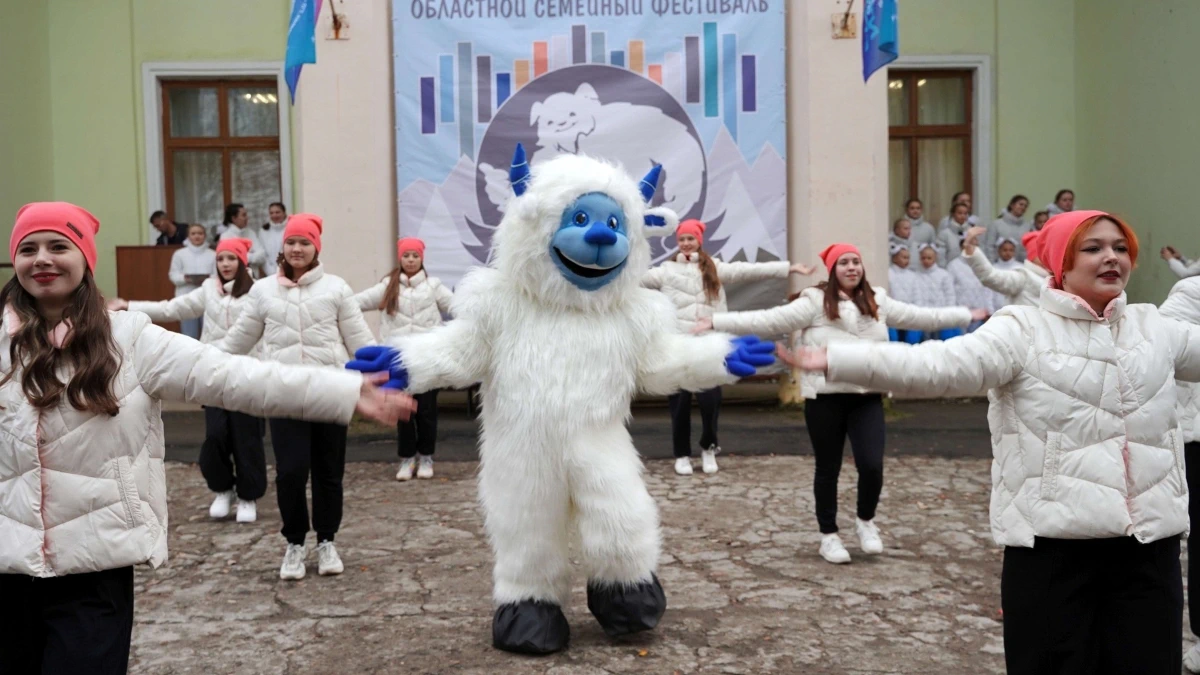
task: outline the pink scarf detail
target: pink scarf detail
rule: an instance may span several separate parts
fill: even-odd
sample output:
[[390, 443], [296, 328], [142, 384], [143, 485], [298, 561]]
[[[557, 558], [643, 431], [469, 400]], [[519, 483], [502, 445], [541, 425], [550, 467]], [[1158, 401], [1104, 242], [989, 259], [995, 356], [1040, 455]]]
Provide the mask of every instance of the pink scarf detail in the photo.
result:
[[[71, 325], [69, 321], [62, 321], [52, 330], [49, 336], [50, 343], [56, 348], [61, 349], [71, 329]], [[4, 307], [4, 319], [8, 336], [11, 337], [17, 333], [23, 325], [20, 319], [11, 306]]]

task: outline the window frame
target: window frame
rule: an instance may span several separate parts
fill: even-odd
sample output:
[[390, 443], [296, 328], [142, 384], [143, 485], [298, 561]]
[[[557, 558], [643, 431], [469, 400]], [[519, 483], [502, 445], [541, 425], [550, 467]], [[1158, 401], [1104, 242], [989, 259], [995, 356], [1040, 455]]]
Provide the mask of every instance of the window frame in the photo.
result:
[[[908, 125], [892, 125], [889, 119], [888, 140], [901, 140], [909, 142], [908, 170], [909, 176], [908, 194], [905, 199], [920, 198], [919, 173], [919, 148], [918, 141], [932, 139], [964, 139], [963, 166], [964, 185], [957, 189], [975, 195], [975, 159], [974, 155], [975, 133], [975, 70], [968, 68], [926, 68], [889, 68], [887, 81], [902, 80], [912, 93], [908, 96]], [[921, 79], [938, 79], [963, 79], [964, 113], [964, 122], [950, 125], [924, 125], [919, 123], [920, 96], [917, 81]]]

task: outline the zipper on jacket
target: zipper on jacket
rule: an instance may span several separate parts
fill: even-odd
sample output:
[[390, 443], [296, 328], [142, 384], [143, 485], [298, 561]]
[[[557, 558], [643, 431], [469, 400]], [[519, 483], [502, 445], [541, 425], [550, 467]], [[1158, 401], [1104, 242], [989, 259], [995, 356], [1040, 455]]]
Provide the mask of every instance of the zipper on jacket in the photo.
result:
[[41, 548], [43, 565], [49, 570], [51, 566], [48, 555], [48, 547], [46, 534], [48, 530], [45, 515], [47, 488], [45, 467], [42, 457], [42, 444], [41, 424], [43, 417], [43, 412], [39, 409], [37, 415], [37, 422], [35, 432], [36, 453], [38, 464], [40, 489], [39, 510], [39, 518], [42, 524], [42, 535]]

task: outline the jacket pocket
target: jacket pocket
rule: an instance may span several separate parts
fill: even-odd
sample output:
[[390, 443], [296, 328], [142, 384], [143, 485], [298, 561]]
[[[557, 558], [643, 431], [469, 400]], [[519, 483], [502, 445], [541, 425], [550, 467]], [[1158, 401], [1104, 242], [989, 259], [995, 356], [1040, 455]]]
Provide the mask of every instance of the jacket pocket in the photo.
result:
[[131, 529], [143, 525], [145, 521], [142, 513], [141, 504], [133, 474], [131, 462], [129, 456], [121, 456], [114, 460], [117, 471], [118, 485], [127, 523]]
[[1055, 500], [1059, 467], [1061, 435], [1055, 432], [1048, 432], [1044, 451], [1043, 466], [1041, 481], [1041, 499], [1051, 501]]

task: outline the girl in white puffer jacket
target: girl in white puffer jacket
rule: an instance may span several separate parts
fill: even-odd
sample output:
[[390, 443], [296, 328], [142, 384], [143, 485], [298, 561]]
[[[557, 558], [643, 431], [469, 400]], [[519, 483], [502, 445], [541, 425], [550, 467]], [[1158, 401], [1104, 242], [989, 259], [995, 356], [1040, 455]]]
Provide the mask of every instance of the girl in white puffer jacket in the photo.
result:
[[[353, 296], [363, 312], [378, 310], [382, 312], [381, 341], [386, 343], [395, 337], [427, 332], [443, 323], [443, 315], [449, 315], [453, 293], [436, 278], [428, 276], [423, 266], [425, 243], [418, 238], [401, 238], [397, 243], [399, 266], [375, 286]], [[398, 454], [401, 460], [396, 480], [407, 481], [413, 478], [415, 458], [420, 455], [416, 476], [421, 479], [431, 479], [433, 475], [433, 456], [436, 446], [438, 389], [415, 395], [419, 408], [412, 419], [400, 422], [398, 426]]]
[[[230, 513], [236, 499], [236, 520], [240, 523], [255, 522], [257, 516], [256, 501], [265, 494], [267, 485], [266, 464], [263, 442], [264, 421], [260, 418], [207, 405], [204, 409], [206, 436], [200, 452], [198, 463], [209, 489], [216, 494], [208, 512], [212, 519], [225, 519]], [[217, 275], [208, 279], [196, 290], [168, 301], [128, 301], [118, 298], [109, 302], [109, 309], [139, 311], [157, 322], [181, 321], [204, 316], [201, 342], [208, 344], [219, 341], [236, 322], [242, 311], [254, 282], [249, 273], [248, 263], [252, 242], [246, 239], [226, 238], [218, 243], [215, 255]]]
[[[216, 346], [232, 353], [246, 354], [261, 340], [263, 360], [318, 365], [341, 370], [352, 353], [375, 342], [348, 284], [342, 278], [326, 273], [318, 259], [321, 244], [322, 218], [304, 213], [291, 215], [284, 230], [284, 241], [276, 275], [255, 282], [239, 320]], [[277, 495], [287, 547], [279, 578], [294, 581], [305, 577], [305, 541], [310, 525], [306, 487], [312, 473], [312, 528], [317, 531], [318, 573], [323, 576], [340, 574], [345, 569], [333, 541], [342, 519], [347, 425], [316, 423], [271, 418], [269, 423], [276, 462]]]
[[357, 372], [285, 365], [232, 356], [151, 324], [143, 313], [106, 311], [95, 279], [97, 219], [79, 206], [57, 202], [28, 204], [18, 212], [9, 244], [15, 275], [0, 292], [0, 554], [0, 592], [7, 616], [0, 637], [0, 673], [127, 673], [134, 608], [134, 564], [160, 565], [167, 560], [168, 522], [161, 401], [189, 401], [248, 413], [347, 422], [356, 410], [386, 423], [411, 410], [411, 398], [374, 388]]
[[[726, 311], [727, 307], [723, 284], [771, 279], [786, 279], [791, 272], [810, 274], [812, 269], [782, 261], [755, 264], [746, 262], [727, 263], [712, 258], [701, 248], [706, 224], [694, 219], [680, 222], [675, 234], [680, 253], [675, 257], [648, 271], [641, 282], [644, 287], [662, 291], [674, 303], [676, 320], [681, 333], [693, 332], [699, 320], [710, 319], [714, 313]], [[676, 474], [692, 475], [690, 436], [691, 404], [692, 392], [680, 391], [668, 397], [672, 421], [673, 448]], [[720, 451], [717, 435], [717, 428], [722, 392], [719, 387], [695, 394], [702, 416], [702, 432], [699, 445], [702, 451], [702, 467], [704, 472], [710, 474], [718, 471], [715, 455]]]
[[[868, 283], [859, 250], [851, 244], [839, 243], [827, 247], [820, 254], [829, 275], [827, 281], [807, 289], [788, 304], [765, 310], [716, 314], [704, 327], [723, 332], [769, 336], [802, 331], [799, 339], [802, 345], [822, 346], [843, 342], [888, 342], [889, 326], [905, 330], [930, 331], [953, 326], [963, 327], [983, 315], [961, 307], [923, 308], [893, 299], [887, 292]], [[874, 520], [882, 488], [885, 435], [882, 393], [888, 390], [830, 383], [819, 373], [804, 373], [800, 380], [801, 395], [805, 398], [804, 414], [816, 462], [814, 481], [815, 510], [821, 537], [819, 552], [827, 562], [841, 565], [851, 560], [837, 532], [837, 488], [845, 443], [848, 436], [859, 476], [856, 529], [864, 553], [880, 554], [884, 547]]]
[[1137, 237], [1122, 220], [1100, 211], [1075, 211], [1051, 218], [1040, 237], [1040, 253], [1052, 272], [1037, 307], [1005, 307], [974, 334], [951, 341], [918, 345], [838, 343], [784, 357], [810, 372], [823, 373], [832, 381], [934, 396], [966, 396], [988, 391], [993, 450], [991, 524], [994, 540], [1005, 547], [1001, 591], [1007, 672], [1013, 675], [1040, 673], [1129, 673], [1173, 675], [1180, 673], [1183, 596], [1179, 562], [1181, 536], [1189, 530], [1189, 499], [1175, 381], [1200, 382], [1200, 326], [1168, 318], [1152, 305], [1126, 305], [1124, 289], [1137, 257]]

